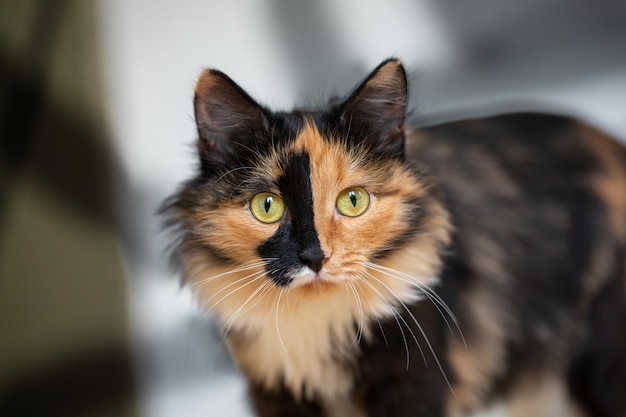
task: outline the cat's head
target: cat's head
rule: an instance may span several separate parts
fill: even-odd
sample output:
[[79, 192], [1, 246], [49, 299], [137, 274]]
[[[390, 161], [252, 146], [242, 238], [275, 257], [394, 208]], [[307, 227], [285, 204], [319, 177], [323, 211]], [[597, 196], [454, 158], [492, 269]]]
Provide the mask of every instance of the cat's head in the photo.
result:
[[217, 70], [207, 70], [200, 77], [195, 90], [195, 113], [199, 136], [198, 145], [200, 168], [197, 177], [185, 184], [166, 206], [170, 222], [179, 232], [176, 254], [182, 265], [185, 281], [196, 287], [201, 300], [225, 320], [250, 309], [259, 317], [269, 313], [278, 294], [288, 291], [292, 300], [298, 302], [355, 294], [362, 304], [371, 302], [380, 310], [417, 295], [419, 286], [434, 278], [440, 266], [440, 255], [449, 238], [450, 228], [447, 214], [435, 192], [434, 182], [406, 158], [404, 125], [407, 100], [407, 81], [404, 69], [398, 60], [387, 60], [375, 69], [346, 100], [317, 111], [272, 112], [258, 104], [228, 77]]

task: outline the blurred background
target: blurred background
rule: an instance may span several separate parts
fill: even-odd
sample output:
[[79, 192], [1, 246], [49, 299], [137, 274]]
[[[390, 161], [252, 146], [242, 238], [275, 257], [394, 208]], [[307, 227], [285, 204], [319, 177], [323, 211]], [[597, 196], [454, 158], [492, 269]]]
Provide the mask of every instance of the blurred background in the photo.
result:
[[209, 65], [227, 73], [259, 101], [278, 110], [321, 104], [331, 96], [345, 94], [385, 57], [402, 57], [411, 77], [410, 121], [416, 125], [514, 110], [549, 110], [580, 117], [626, 141], [626, 0], [365, 0], [245, 0], [241, 1], [193, 0], [0, 0], [0, 416], [139, 416], [144, 417], [249, 416], [242, 380], [231, 362], [210, 317], [197, 310], [189, 290], [179, 288], [177, 275], [167, 265], [164, 236], [159, 233], [158, 205], [196, 168], [192, 100], [194, 83], [201, 70]]

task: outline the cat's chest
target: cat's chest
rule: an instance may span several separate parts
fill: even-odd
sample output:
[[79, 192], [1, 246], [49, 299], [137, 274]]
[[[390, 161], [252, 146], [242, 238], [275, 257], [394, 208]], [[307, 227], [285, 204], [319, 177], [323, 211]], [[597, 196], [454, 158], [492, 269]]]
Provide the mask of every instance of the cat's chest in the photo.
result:
[[[349, 368], [355, 364], [362, 340], [370, 340], [379, 328], [376, 324], [397, 314], [402, 307], [421, 299], [420, 293], [416, 291], [417, 279], [404, 274], [400, 280], [393, 275], [372, 270], [369, 274], [373, 281], [361, 285], [360, 281], [337, 284], [315, 289], [278, 290], [272, 295], [261, 297], [259, 302], [246, 309], [234, 305], [222, 304], [217, 311], [221, 320], [232, 325], [232, 329], [227, 338], [234, 359], [251, 380], [271, 390], [283, 386], [295, 396], [302, 396], [320, 398], [327, 402], [344, 401], [350, 397], [354, 383], [353, 374]], [[413, 256], [400, 256], [391, 259], [395, 265], [407, 270], [415, 262]], [[379, 268], [391, 269], [381, 264]]]
[[228, 344], [239, 366], [252, 379], [268, 388], [277, 388], [282, 384], [295, 395], [302, 395], [309, 398], [320, 397], [332, 402], [339, 399], [348, 399], [353, 383], [352, 373], [348, 370], [346, 364], [358, 354], [358, 339], [355, 312], [343, 303], [332, 303], [325, 305], [288, 306], [286, 302], [271, 315], [261, 328], [239, 331], [228, 337]]

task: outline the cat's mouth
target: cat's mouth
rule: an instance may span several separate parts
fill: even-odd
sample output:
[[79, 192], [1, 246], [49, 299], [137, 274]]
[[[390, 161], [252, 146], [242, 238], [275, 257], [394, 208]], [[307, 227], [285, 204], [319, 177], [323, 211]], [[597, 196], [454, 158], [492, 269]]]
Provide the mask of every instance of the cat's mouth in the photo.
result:
[[303, 287], [310, 286], [308, 287], [328, 286], [326, 285], [337, 283], [337, 279], [330, 274], [323, 268], [317, 273], [307, 266], [303, 266], [292, 275], [292, 281], [290, 285], [293, 287]]

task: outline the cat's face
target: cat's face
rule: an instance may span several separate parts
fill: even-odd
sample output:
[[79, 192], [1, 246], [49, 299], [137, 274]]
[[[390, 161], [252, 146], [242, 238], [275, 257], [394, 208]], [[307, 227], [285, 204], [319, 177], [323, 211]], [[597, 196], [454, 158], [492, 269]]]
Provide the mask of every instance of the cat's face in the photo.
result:
[[439, 265], [439, 252], [448, 239], [449, 226], [445, 212], [432, 194], [432, 183], [405, 159], [403, 126], [406, 100], [406, 77], [398, 61], [390, 61], [380, 66], [345, 102], [326, 111], [283, 113], [272, 113], [256, 104], [226, 76], [216, 71], [204, 72], [196, 89], [196, 116], [200, 138], [201, 174], [176, 195], [169, 210], [182, 232], [179, 250], [187, 278], [200, 288], [201, 297], [210, 306], [233, 304], [231, 309], [249, 307], [259, 298], [287, 290], [294, 294], [350, 293], [373, 293], [372, 298], [398, 297], [397, 291], [413, 291], [410, 281], [429, 280]]

